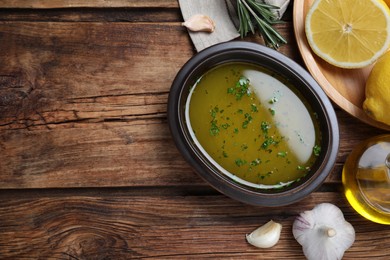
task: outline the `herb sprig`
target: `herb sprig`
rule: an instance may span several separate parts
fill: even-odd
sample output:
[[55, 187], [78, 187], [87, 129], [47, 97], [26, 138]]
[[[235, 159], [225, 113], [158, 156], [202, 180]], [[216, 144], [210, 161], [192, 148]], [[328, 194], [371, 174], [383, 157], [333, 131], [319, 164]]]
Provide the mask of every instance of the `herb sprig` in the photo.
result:
[[287, 42], [272, 26], [273, 24], [282, 23], [277, 18], [273, 11], [279, 7], [263, 3], [257, 0], [237, 0], [237, 7], [239, 22], [239, 28], [238, 30], [242, 38], [246, 36], [250, 32], [255, 33], [256, 27], [263, 38], [266, 45], [275, 49], [279, 48], [281, 44], [286, 44]]

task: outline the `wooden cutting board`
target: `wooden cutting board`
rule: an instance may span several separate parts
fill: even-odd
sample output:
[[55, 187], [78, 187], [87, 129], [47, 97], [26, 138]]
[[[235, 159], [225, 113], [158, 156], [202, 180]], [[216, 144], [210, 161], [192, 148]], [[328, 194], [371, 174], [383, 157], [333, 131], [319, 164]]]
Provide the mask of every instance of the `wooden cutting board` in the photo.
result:
[[384, 124], [374, 120], [367, 115], [363, 110], [362, 107], [365, 97], [365, 86], [366, 80], [373, 66], [369, 66], [361, 69], [344, 69], [336, 67], [323, 60], [312, 52], [305, 35], [305, 17], [310, 7], [314, 0], [295, 0], [294, 3], [293, 16], [294, 30], [298, 46], [306, 66], [309, 71], [326, 93], [331, 100], [341, 108], [351, 115], [368, 124], [375, 127], [390, 131], [390, 126]]

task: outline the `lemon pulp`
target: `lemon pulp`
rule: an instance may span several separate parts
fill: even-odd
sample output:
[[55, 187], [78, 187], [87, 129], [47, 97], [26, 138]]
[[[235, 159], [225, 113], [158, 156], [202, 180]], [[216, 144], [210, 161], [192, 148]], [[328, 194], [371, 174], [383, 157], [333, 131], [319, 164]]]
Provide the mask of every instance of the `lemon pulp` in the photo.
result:
[[386, 3], [381, 0], [316, 0], [310, 8], [306, 17], [305, 26], [306, 34], [309, 45], [315, 53], [326, 61], [336, 66], [344, 68], [360, 68], [368, 65], [372, 63], [382, 55], [390, 47], [390, 11]]

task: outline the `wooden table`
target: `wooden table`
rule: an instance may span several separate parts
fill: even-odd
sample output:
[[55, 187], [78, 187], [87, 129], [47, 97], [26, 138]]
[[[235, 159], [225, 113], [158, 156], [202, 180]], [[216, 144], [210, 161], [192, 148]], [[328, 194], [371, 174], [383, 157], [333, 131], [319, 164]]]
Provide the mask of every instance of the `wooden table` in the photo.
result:
[[[182, 17], [176, 0], [57, 1], [39, 0], [26, 1], [12, 0], [0, 2], [0, 259], [130, 259], [153, 258], [176, 259], [192, 258], [283, 259], [304, 259], [301, 247], [293, 238], [291, 230], [294, 219], [302, 211], [311, 209], [318, 203], [329, 202], [339, 206], [356, 231], [356, 240], [343, 259], [390, 259], [390, 227], [369, 222], [356, 213], [348, 204], [342, 192], [341, 175], [343, 164], [351, 151], [360, 141], [385, 132], [364, 124], [336, 108], [340, 126], [341, 143], [336, 166], [326, 182], [319, 190], [300, 202], [290, 206], [271, 208], [254, 207], [235, 201], [217, 192], [198, 177], [180, 155], [171, 138], [167, 123], [166, 106], [170, 85], [178, 70], [196, 52], [187, 33], [181, 25]], [[280, 222], [283, 226], [280, 242], [271, 249], [257, 249], [246, 242], [245, 235], [271, 219]], [[276, 27], [290, 42], [279, 50], [302, 64], [293, 31], [290, 7], [284, 18], [286, 23]], [[259, 37], [250, 37], [244, 40], [260, 42]]]

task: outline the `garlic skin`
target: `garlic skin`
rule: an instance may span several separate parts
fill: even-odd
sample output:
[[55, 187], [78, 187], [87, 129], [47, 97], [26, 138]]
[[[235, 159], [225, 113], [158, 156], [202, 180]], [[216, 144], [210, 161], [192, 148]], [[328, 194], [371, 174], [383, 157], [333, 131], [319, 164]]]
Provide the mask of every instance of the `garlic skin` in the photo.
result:
[[350, 248], [355, 240], [355, 231], [352, 225], [345, 220], [342, 211], [335, 205], [328, 203], [321, 203], [316, 206], [310, 211], [306, 211], [300, 214], [293, 223], [293, 234], [295, 238], [302, 246], [304, 254], [308, 260], [337, 260], [342, 259], [345, 251]]
[[274, 220], [270, 220], [269, 222], [258, 228], [248, 235], [246, 235], [246, 239], [248, 243], [256, 247], [261, 248], [269, 248], [275, 245], [279, 240], [282, 228], [282, 225], [273, 221]]
[[191, 31], [195, 32], [199, 31], [208, 32], [212, 33], [215, 29], [215, 24], [213, 20], [209, 17], [205, 15], [200, 14], [196, 14], [191, 17], [186, 21], [182, 23], [182, 26], [184, 26]]

